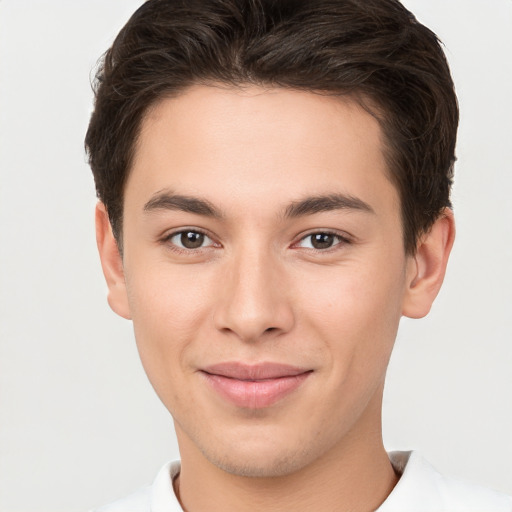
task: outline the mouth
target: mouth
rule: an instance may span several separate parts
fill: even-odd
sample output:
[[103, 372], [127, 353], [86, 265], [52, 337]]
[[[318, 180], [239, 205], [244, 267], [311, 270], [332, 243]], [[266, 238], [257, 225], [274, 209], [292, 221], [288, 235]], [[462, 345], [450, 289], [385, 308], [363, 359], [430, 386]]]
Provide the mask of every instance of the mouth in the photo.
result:
[[313, 370], [270, 362], [253, 365], [235, 362], [228, 362], [207, 367], [200, 370], [213, 390], [224, 399], [238, 407], [253, 409], [259, 409], [271, 406], [297, 390], [308, 377], [312, 374]]

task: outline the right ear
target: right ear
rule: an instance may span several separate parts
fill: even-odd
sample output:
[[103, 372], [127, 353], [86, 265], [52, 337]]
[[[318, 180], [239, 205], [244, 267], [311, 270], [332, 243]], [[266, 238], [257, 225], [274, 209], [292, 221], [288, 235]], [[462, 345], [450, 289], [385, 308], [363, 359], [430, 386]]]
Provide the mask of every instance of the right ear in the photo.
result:
[[111, 226], [105, 206], [102, 202], [98, 202], [95, 211], [96, 239], [100, 258], [103, 271], [108, 288], [108, 302], [112, 310], [125, 319], [131, 319], [122, 260], [119, 250], [117, 242], [113, 234]]

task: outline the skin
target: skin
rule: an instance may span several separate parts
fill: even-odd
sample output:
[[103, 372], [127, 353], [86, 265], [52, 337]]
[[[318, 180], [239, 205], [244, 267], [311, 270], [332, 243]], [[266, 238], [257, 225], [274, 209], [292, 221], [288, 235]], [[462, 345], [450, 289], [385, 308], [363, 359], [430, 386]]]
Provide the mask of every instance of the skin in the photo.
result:
[[[418, 318], [427, 314], [442, 282], [454, 235], [453, 217], [448, 209], [420, 241], [415, 256], [404, 253], [398, 193], [388, 177], [379, 122], [353, 102], [293, 90], [194, 86], [178, 97], [161, 101], [146, 115], [125, 192], [122, 260], [101, 203], [96, 212], [98, 245], [113, 310], [133, 322], [139, 352], [150, 381], [174, 419], [182, 460], [182, 472], [174, 487], [187, 511], [324, 510], [375, 510], [390, 493], [397, 480], [384, 449], [381, 432], [381, 407], [385, 374], [401, 315]], [[271, 361], [308, 369], [311, 373], [296, 390], [266, 408], [238, 407], [218, 395], [206, 382], [201, 369], [227, 360], [252, 364]], [[306, 198], [331, 196], [336, 193], [349, 201], [333, 210], [320, 204], [319, 211], [286, 212]], [[183, 229], [205, 233], [202, 246], [192, 249], [179, 246]], [[183, 202], [177, 196], [204, 201], [218, 215]], [[330, 233], [326, 246], [313, 247], [313, 234]]]

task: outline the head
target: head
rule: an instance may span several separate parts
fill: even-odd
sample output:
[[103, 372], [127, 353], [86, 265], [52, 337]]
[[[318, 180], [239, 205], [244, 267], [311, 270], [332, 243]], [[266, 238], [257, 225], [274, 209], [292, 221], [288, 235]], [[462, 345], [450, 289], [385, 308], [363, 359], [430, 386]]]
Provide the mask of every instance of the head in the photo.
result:
[[290, 89], [352, 99], [377, 118], [382, 131], [389, 176], [399, 192], [405, 251], [413, 254], [419, 236], [427, 231], [444, 208], [449, 207], [458, 119], [457, 102], [448, 66], [436, 35], [420, 23], [396, 0], [334, 0], [274, 2], [269, 0], [167, 1], [150, 0], [144, 3], [121, 31], [100, 66], [95, 84], [96, 102], [86, 139], [86, 144], [99, 198], [107, 209], [115, 236], [122, 248], [123, 197], [143, 118], [160, 99], [178, 95], [193, 85], [217, 83], [238, 87], [252, 85]]
[[174, 417], [182, 451], [234, 473], [255, 476], [285, 475], [335, 452], [352, 452], [357, 443], [369, 446], [379, 431], [381, 399], [385, 372], [401, 316], [424, 317], [440, 287], [454, 235], [449, 203], [458, 110], [449, 71], [437, 38], [395, 0], [330, 0], [282, 2], [247, 0], [177, 1], [149, 0], [135, 13], [108, 51], [98, 73], [95, 108], [86, 141], [100, 202], [97, 212], [98, 245], [114, 311], [133, 320], [139, 352], [153, 386]]

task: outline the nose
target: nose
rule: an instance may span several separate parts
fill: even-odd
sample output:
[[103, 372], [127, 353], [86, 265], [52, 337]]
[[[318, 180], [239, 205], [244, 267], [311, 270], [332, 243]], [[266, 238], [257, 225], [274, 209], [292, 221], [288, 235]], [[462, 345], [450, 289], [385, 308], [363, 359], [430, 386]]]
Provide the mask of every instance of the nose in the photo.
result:
[[274, 338], [291, 330], [294, 324], [294, 316], [292, 302], [286, 282], [284, 269], [276, 257], [263, 248], [258, 250], [247, 250], [235, 256], [227, 269], [227, 274], [224, 282], [220, 284], [221, 289], [214, 314], [214, 322], [217, 329], [226, 333], [232, 333], [245, 342], [252, 342], [268, 338]]

